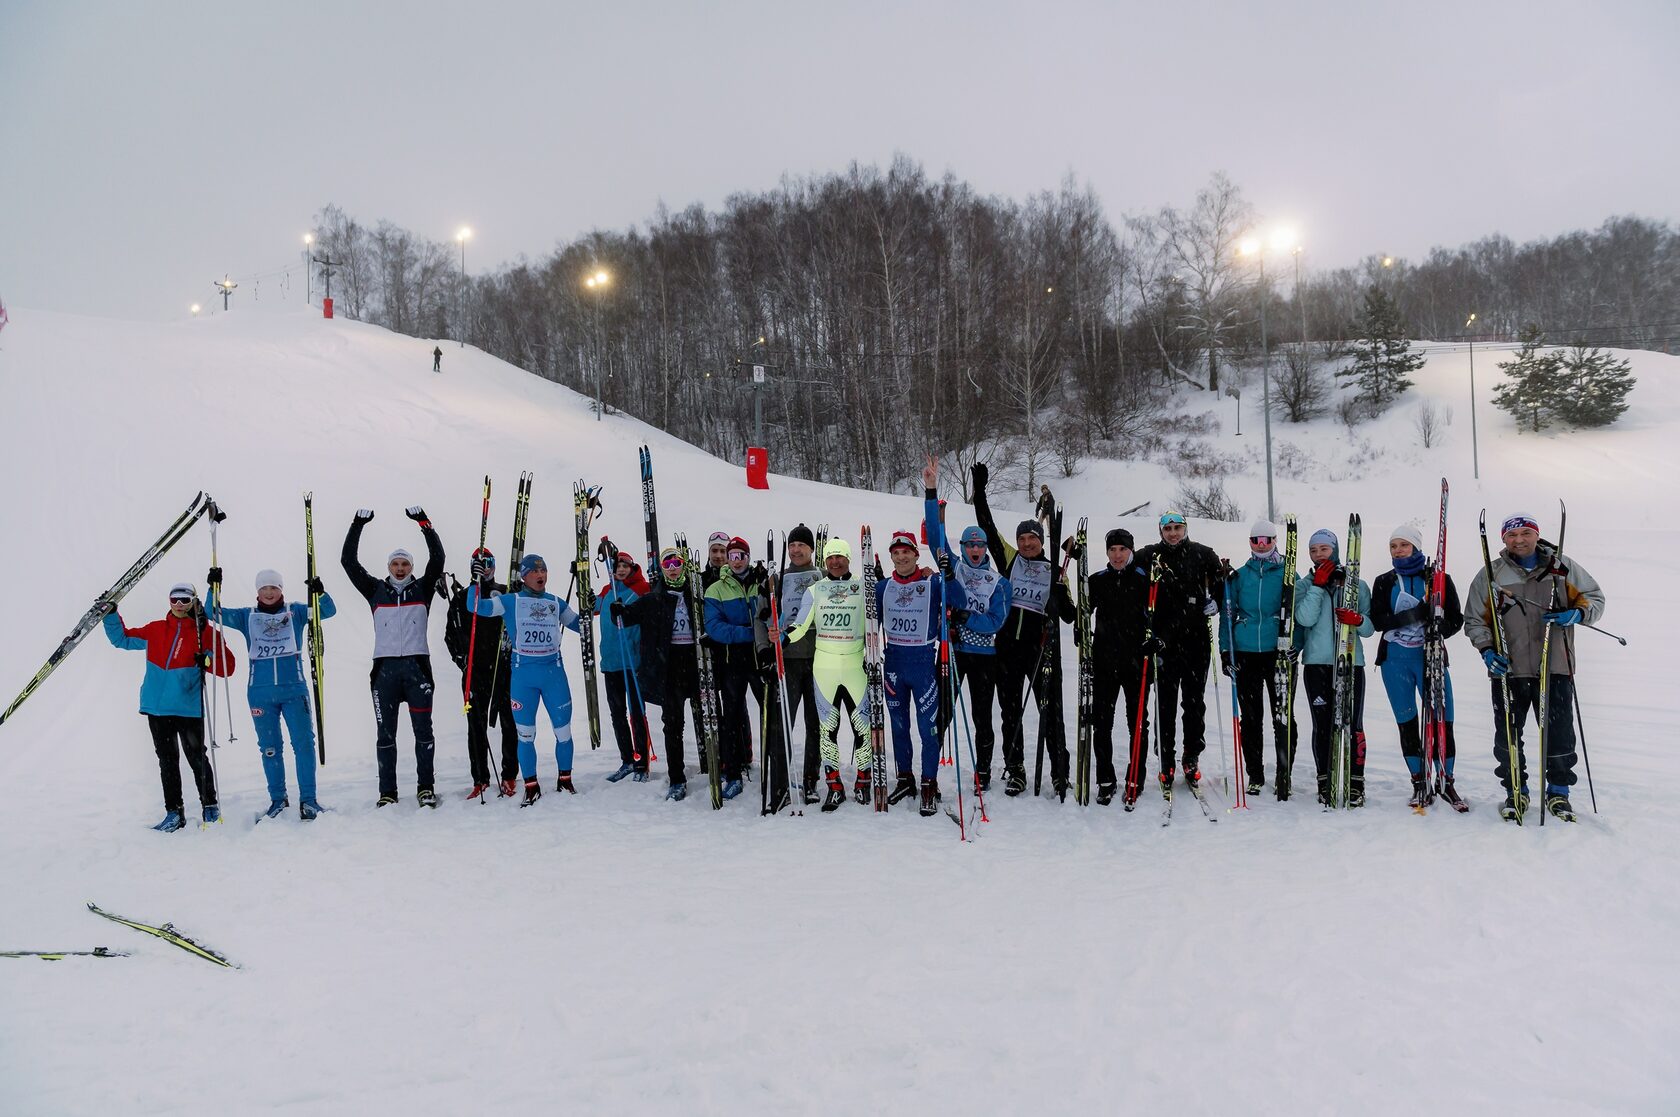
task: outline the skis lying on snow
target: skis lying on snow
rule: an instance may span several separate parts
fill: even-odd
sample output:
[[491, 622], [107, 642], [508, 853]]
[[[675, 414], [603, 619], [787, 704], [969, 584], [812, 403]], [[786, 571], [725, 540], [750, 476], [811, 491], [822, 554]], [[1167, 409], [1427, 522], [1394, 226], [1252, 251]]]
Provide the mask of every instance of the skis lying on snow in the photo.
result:
[[89, 950], [39, 951], [30, 950], [0, 951], [0, 957], [20, 958], [27, 957], [34, 957], [50, 961], [61, 960], [67, 957], [80, 956], [107, 958], [129, 956], [128, 952], [114, 951], [102, 946]]
[[150, 934], [212, 963], [229, 968], [240, 968], [225, 956], [177, 932], [171, 923], [156, 926], [127, 919], [107, 911], [90, 902], [87, 906], [90, 912], [140, 932]]

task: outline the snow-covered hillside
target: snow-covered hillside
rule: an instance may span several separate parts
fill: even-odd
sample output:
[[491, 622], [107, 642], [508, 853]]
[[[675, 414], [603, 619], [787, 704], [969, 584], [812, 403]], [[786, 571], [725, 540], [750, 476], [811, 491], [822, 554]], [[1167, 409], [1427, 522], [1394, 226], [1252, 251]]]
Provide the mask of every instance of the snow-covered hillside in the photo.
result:
[[[20, 1113], [381, 1112], [806, 1112], [906, 1104], [931, 1112], [1415, 1112], [1420, 1106], [1669, 1113], [1680, 1081], [1680, 969], [1670, 948], [1680, 917], [1673, 663], [1666, 651], [1680, 593], [1658, 566], [1676, 545], [1680, 359], [1636, 352], [1632, 411], [1611, 431], [1521, 436], [1491, 404], [1495, 356], [1476, 353], [1481, 481], [1471, 480], [1466, 354], [1437, 353], [1394, 413], [1349, 434], [1331, 421], [1273, 431], [1315, 463], [1278, 472], [1278, 506], [1309, 530], [1365, 514], [1368, 574], [1381, 572], [1387, 529], [1415, 517], [1432, 545], [1437, 479], [1453, 482], [1450, 568], [1463, 587], [1476, 569], [1475, 514], [1531, 510], [1551, 536], [1559, 497], [1570, 503], [1569, 552], [1600, 580], [1627, 648], [1584, 632], [1579, 680], [1600, 811], [1574, 826], [1512, 827], [1497, 820], [1486, 683], [1465, 640], [1452, 643], [1466, 815], [1410, 813], [1395, 729], [1374, 677], [1368, 712], [1370, 807], [1324, 815], [1306, 797], [1231, 814], [1219, 788], [1222, 690], [1208, 720], [1215, 826], [1184, 805], [1167, 829], [1157, 813], [994, 796], [978, 840], [965, 846], [949, 821], [904, 811], [758, 818], [756, 788], [715, 814], [703, 795], [667, 805], [662, 782], [606, 784], [616, 751], [579, 752], [577, 798], [468, 804], [464, 722], [448, 700], [438, 701], [440, 811], [414, 810], [408, 727], [400, 735], [401, 806], [376, 812], [367, 613], [336, 561], [353, 510], [377, 509], [361, 551], [366, 566], [420, 539], [401, 508], [424, 503], [460, 572], [476, 537], [481, 477], [494, 475], [491, 547], [505, 556], [518, 472], [536, 472], [528, 546], [558, 566], [572, 553], [570, 482], [604, 483], [602, 531], [643, 550], [635, 446], [652, 445], [663, 529], [701, 539], [719, 527], [758, 541], [799, 521], [913, 528], [921, 502], [776, 477], [768, 493], [746, 489], [740, 470], [622, 416], [597, 421], [584, 398], [473, 351], [445, 346], [443, 374], [430, 372], [431, 343], [305, 315], [235, 315], [152, 326], [17, 310], [0, 341], [0, 583], [16, 589], [0, 649], [0, 702], [8, 701], [91, 601], [202, 487], [229, 512], [219, 543], [232, 603], [248, 603], [257, 568], [303, 583], [302, 491], [313, 490], [323, 577], [343, 611], [330, 622], [324, 819], [250, 825], [266, 799], [249, 715], [240, 708], [219, 759], [225, 825], [160, 836], [156, 764], [135, 702], [142, 662], [94, 635], [0, 731], [0, 844], [10, 902], [0, 906], [0, 949], [114, 946], [132, 958], [0, 963], [0, 1111]], [[1069, 511], [1106, 530], [1119, 508], [1170, 503], [1177, 484], [1158, 467], [1101, 461], [1052, 486]], [[171, 581], [203, 581], [210, 541], [200, 526], [123, 605], [130, 623], [159, 616]], [[89, 899], [132, 918], [176, 924], [244, 965], [226, 972], [86, 914]], [[1250, 516], [1264, 508], [1258, 392], [1248, 393], [1242, 431], [1217, 442], [1254, 464], [1229, 486]], [[1454, 408], [1442, 445], [1421, 449], [1409, 412], [1426, 398]], [[1247, 524], [1192, 523], [1192, 537], [1240, 555]], [[436, 611], [432, 634], [440, 697], [457, 685]], [[1151, 516], [1126, 521], [1142, 542], [1155, 537]]]

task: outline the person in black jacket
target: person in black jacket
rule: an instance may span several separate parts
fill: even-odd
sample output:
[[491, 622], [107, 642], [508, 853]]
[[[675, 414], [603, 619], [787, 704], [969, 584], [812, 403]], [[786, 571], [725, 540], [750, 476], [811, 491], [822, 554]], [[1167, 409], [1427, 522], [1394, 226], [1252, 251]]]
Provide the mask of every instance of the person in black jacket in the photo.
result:
[[357, 511], [344, 543], [340, 562], [351, 582], [370, 604], [374, 627], [373, 665], [370, 677], [378, 734], [376, 753], [378, 765], [381, 807], [398, 802], [396, 767], [396, 719], [399, 706], [407, 702], [415, 737], [418, 800], [421, 806], [436, 807], [433, 762], [435, 747], [432, 714], [434, 684], [428, 645], [429, 608], [442, 578], [445, 557], [441, 540], [419, 505], [407, 508], [406, 515], [419, 524], [428, 549], [428, 561], [422, 576], [414, 578], [412, 553], [400, 548], [388, 555], [388, 578], [376, 579], [359, 563], [358, 552], [362, 532], [376, 514], [370, 508]]
[[1022, 520], [1016, 530], [1016, 545], [1005, 544], [993, 520], [986, 494], [988, 467], [978, 462], [972, 471], [976, 516], [997, 567], [1009, 580], [1014, 600], [1008, 618], [997, 635], [998, 693], [1001, 710], [1006, 795], [1017, 796], [1026, 790], [1023, 722], [1025, 689], [1029, 687], [1038, 705], [1040, 729], [1050, 757], [1053, 789], [1057, 797], [1065, 799], [1069, 762], [1062, 705], [1062, 684], [1059, 660], [1053, 651], [1060, 638], [1060, 621], [1073, 621], [1077, 614], [1060, 569], [1045, 553], [1044, 528], [1037, 519]]
[[1182, 700], [1184, 778], [1192, 787], [1200, 782], [1199, 757], [1205, 748], [1205, 690], [1212, 649], [1209, 620], [1220, 611], [1223, 589], [1222, 560], [1211, 548], [1189, 540], [1187, 521], [1182, 513], [1168, 509], [1159, 519], [1160, 542], [1141, 549], [1134, 560], [1147, 572], [1158, 555], [1162, 563], [1153, 631], [1162, 644], [1157, 657], [1160, 758], [1160, 781], [1165, 792], [1174, 778], [1176, 711]]
[[1420, 717], [1420, 699], [1429, 702], [1425, 646], [1432, 623], [1443, 642], [1465, 627], [1459, 596], [1450, 574], [1445, 576], [1440, 612], [1433, 611], [1428, 600], [1435, 570], [1422, 548], [1421, 530], [1408, 523], [1394, 530], [1389, 545], [1393, 568], [1376, 578], [1371, 592], [1370, 621], [1381, 635], [1375, 662], [1398, 724], [1403, 754], [1413, 782], [1412, 806], [1425, 807], [1437, 794], [1460, 812], [1469, 808], [1455, 790], [1453, 775], [1456, 747], [1453, 731], [1453, 699], [1443, 643], [1441, 709], [1445, 712], [1435, 744], [1439, 776], [1432, 788], [1425, 760], [1426, 719]]
[[685, 702], [694, 704], [697, 729], [700, 723], [696, 642], [687, 590], [687, 578], [683, 553], [668, 547], [659, 553], [660, 577], [647, 593], [626, 603], [614, 602], [608, 607], [611, 619], [638, 626], [640, 659], [637, 677], [642, 702], [660, 706], [669, 780], [666, 799], [680, 802], [686, 795], [683, 742]]
[[[1107, 566], [1087, 578], [1093, 616], [1094, 670], [1093, 748], [1097, 761], [1097, 802], [1106, 806], [1116, 793], [1116, 774], [1113, 762], [1113, 730], [1116, 702], [1123, 691], [1131, 739], [1141, 741], [1147, 733], [1147, 711], [1139, 710], [1139, 695], [1143, 685], [1144, 641], [1148, 618], [1149, 578], [1147, 568], [1136, 563], [1131, 532], [1117, 528], [1106, 533]], [[1134, 803], [1147, 767], [1140, 748], [1138, 756], [1128, 759], [1126, 802], [1128, 808]]]
[[[492, 781], [490, 758], [489, 727], [494, 720], [500, 718], [501, 752], [499, 796], [513, 796], [518, 790], [518, 745], [510, 698], [511, 658], [503, 636], [503, 618], [475, 616], [466, 607], [466, 588], [457, 584], [451, 592], [445, 636], [448, 653], [463, 674], [463, 689], [469, 676], [471, 685], [467, 711], [469, 759], [473, 783], [468, 799], [482, 799]], [[473, 552], [471, 575], [482, 597], [498, 596], [505, 591], [495, 580], [495, 557], [486, 547]], [[467, 675], [468, 654], [472, 657], [471, 675]]]

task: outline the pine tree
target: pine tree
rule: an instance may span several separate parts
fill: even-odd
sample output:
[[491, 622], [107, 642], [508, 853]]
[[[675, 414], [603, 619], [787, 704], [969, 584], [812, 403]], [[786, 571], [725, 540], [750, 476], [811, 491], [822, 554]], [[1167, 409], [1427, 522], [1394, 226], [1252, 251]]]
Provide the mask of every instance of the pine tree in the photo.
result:
[[1559, 355], [1558, 383], [1561, 390], [1553, 409], [1559, 421], [1580, 427], [1606, 426], [1615, 421], [1628, 407], [1625, 398], [1636, 383], [1628, 361], [1578, 341]]
[[1530, 324], [1524, 327], [1520, 335], [1521, 346], [1515, 358], [1498, 365], [1508, 379], [1494, 389], [1494, 404], [1512, 415], [1520, 427], [1526, 425], [1536, 433], [1556, 420], [1556, 402], [1562, 394], [1559, 371], [1561, 362], [1557, 352], [1543, 352], [1544, 335], [1537, 325]]
[[1413, 384], [1407, 375], [1424, 365], [1425, 359], [1422, 354], [1412, 352], [1402, 319], [1394, 302], [1380, 287], [1373, 285], [1366, 291], [1362, 316], [1354, 327], [1358, 339], [1352, 344], [1353, 363], [1337, 372], [1337, 379], [1357, 384], [1360, 397], [1366, 401], [1374, 412], [1379, 412]]

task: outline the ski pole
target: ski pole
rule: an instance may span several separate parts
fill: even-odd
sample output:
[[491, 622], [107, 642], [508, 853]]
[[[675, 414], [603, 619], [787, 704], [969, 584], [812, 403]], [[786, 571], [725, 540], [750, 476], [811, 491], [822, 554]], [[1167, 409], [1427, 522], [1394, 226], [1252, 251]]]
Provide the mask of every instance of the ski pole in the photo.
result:
[[1577, 622], [1576, 627], [1589, 629], [1609, 637], [1617, 641], [1621, 646], [1627, 646], [1628, 640], [1625, 638], [1595, 625], [1584, 622]]
[[1593, 811], [1597, 815], [1596, 795], [1592, 777], [1584, 730], [1584, 721], [1580, 704], [1578, 687], [1574, 685], [1575, 667], [1572, 650], [1572, 641], [1568, 641], [1565, 645], [1571, 680], [1571, 700], [1575, 710], [1578, 729], [1578, 741], [1585, 769]]

